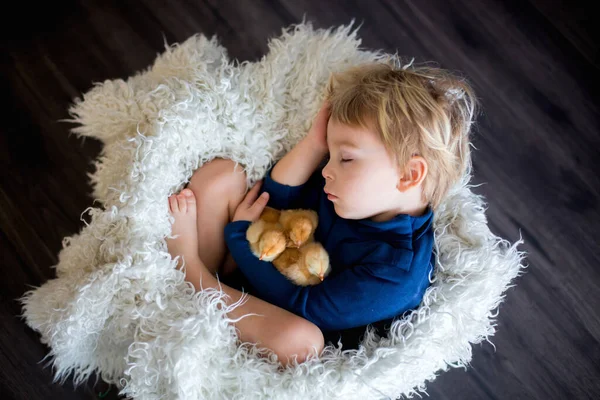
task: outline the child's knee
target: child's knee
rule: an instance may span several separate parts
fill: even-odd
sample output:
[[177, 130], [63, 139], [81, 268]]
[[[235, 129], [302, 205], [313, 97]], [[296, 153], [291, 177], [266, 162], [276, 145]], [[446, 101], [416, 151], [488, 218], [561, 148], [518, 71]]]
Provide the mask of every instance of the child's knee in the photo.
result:
[[222, 190], [226, 191], [230, 198], [241, 201], [245, 195], [246, 191], [246, 174], [240, 165], [236, 166], [234, 161], [229, 159], [221, 159], [221, 165], [218, 176], [218, 180]]
[[228, 167], [219, 175], [220, 185], [220, 189], [223, 194], [224, 199], [228, 202], [229, 216], [231, 220], [237, 208], [245, 197], [247, 192], [246, 175], [241, 166], [236, 166], [235, 171], [233, 170], [234, 162], [230, 160], [227, 160], [230, 162]]
[[246, 175], [242, 168], [238, 166], [234, 169], [235, 164], [232, 160], [226, 159], [215, 159], [196, 170], [190, 179], [189, 188], [196, 194], [206, 194], [212, 196], [216, 195], [223, 199], [237, 199], [244, 196], [246, 189]]
[[[304, 362], [309, 355], [314, 356], [319, 356], [324, 347], [324, 337], [320, 329], [312, 323], [302, 318], [297, 318], [284, 330], [281, 343], [287, 348], [281, 352], [291, 359], [296, 355], [298, 363]], [[286, 362], [287, 361], [284, 356], [281, 361]]]
[[310, 352], [313, 353], [316, 349], [316, 354], [319, 355], [322, 351], [324, 347], [324, 336], [322, 332], [315, 324], [309, 323], [310, 325], [306, 327], [305, 336], [305, 340], [307, 340]]

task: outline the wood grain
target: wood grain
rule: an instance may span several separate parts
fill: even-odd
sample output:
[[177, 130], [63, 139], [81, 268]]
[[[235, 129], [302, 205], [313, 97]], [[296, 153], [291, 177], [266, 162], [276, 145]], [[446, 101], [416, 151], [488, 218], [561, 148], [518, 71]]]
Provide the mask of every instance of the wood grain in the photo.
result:
[[[486, 196], [489, 225], [494, 233], [514, 243], [522, 235], [529, 269], [508, 292], [500, 307], [495, 336], [473, 348], [473, 359], [467, 371], [453, 368], [428, 385], [428, 394], [435, 399], [591, 399], [600, 397], [600, 256], [599, 247], [600, 147], [598, 99], [598, 42], [592, 35], [591, 9], [582, 2], [430, 0], [414, 1], [278, 1], [154, 0], [132, 1], [73, 0], [35, 6], [17, 2], [3, 9], [0, 88], [5, 95], [0, 140], [0, 248], [4, 278], [0, 284], [0, 399], [95, 399], [109, 387], [93, 378], [76, 390], [68, 380], [64, 385], [53, 383], [51, 369], [40, 362], [50, 349], [40, 343], [39, 335], [24, 324], [17, 299], [26, 291], [55, 277], [54, 268], [63, 238], [79, 232], [88, 216], [81, 212], [93, 204], [88, 176], [102, 147], [95, 139], [80, 140], [68, 133], [72, 125], [62, 122], [72, 101], [101, 80], [129, 77], [150, 65], [167, 43], [181, 42], [194, 34], [217, 35], [232, 59], [256, 61], [267, 52], [267, 40], [280, 34], [282, 28], [305, 18], [322, 28], [347, 24], [352, 17], [363, 23], [359, 31], [363, 47], [398, 53], [419, 62], [432, 62], [465, 75], [474, 85], [482, 107], [474, 134], [474, 191]], [[113, 387], [106, 399], [120, 398]], [[357, 341], [361, 330], [352, 333]]]

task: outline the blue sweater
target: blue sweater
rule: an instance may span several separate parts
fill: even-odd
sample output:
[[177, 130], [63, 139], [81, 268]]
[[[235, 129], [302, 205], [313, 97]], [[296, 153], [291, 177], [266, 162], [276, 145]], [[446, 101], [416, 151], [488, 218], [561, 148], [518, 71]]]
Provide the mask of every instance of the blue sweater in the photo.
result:
[[401, 213], [389, 221], [375, 222], [368, 219], [355, 220], [345, 219], [338, 216], [323, 190], [325, 183], [320, 166], [304, 185], [292, 186], [277, 183], [271, 177], [272, 168], [266, 173], [261, 190], [270, 194], [268, 206], [279, 209], [309, 208], [318, 212], [319, 222], [314, 239], [322, 244], [330, 256], [331, 272], [322, 283], [314, 286], [297, 286], [278, 271], [271, 262], [260, 261], [252, 252], [244, 234], [252, 222], [242, 220], [229, 223], [225, 228], [225, 239], [230, 252], [238, 267], [263, 300], [287, 310], [312, 322], [324, 331], [352, 328], [395, 317], [419, 305], [426, 289], [430, 285], [429, 277], [432, 272], [435, 258], [433, 251], [432, 211], [429, 207], [424, 215], [416, 217]]

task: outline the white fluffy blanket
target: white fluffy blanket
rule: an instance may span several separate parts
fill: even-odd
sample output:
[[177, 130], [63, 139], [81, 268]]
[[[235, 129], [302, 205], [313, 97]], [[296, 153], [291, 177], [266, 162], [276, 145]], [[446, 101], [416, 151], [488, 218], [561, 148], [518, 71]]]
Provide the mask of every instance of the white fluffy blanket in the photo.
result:
[[223, 291], [215, 290], [194, 291], [167, 252], [165, 238], [172, 232], [167, 197], [181, 190], [196, 168], [215, 157], [232, 158], [245, 168], [250, 185], [262, 177], [268, 168], [294, 146], [307, 132], [323, 98], [323, 90], [330, 73], [358, 63], [388, 59], [397, 60], [397, 56], [361, 49], [353, 19], [348, 26], [314, 30], [310, 21], [291, 26], [269, 41], [269, 53], [256, 62], [231, 62], [216, 37], [194, 36], [179, 45], [168, 46], [149, 69], [126, 80], [114, 79], [97, 84], [70, 108], [77, 134], [102, 140], [104, 146], [90, 177], [96, 206], [87, 208], [92, 220], [78, 234], [64, 238], [55, 278], [24, 294], [21, 300], [27, 324], [41, 334], [42, 341], [49, 346], [56, 381], [66, 379], [72, 372], [77, 386], [97, 371], [103, 380], [118, 385], [122, 394], [137, 399], [234, 399], [239, 398], [308, 399], [393, 398], [426, 392], [426, 382], [450, 367], [465, 367], [472, 358], [471, 346], [495, 334], [495, 312], [511, 282], [521, 272], [524, 253], [515, 249], [522, 240], [512, 244], [492, 234], [488, 228], [483, 199], [470, 191], [471, 170], [452, 191], [434, 219], [438, 260], [434, 279], [419, 308], [394, 323], [388, 337], [380, 338], [370, 330], [358, 350], [341, 351], [341, 344], [328, 346], [321, 357], [279, 372], [276, 357], [259, 358], [260, 349], [248, 343], [238, 347], [235, 329], [229, 322]]

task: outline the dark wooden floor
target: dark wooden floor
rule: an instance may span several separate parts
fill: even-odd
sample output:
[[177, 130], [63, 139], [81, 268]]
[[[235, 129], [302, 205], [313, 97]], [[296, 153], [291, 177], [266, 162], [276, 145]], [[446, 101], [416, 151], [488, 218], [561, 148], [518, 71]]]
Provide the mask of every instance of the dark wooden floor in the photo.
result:
[[[279, 35], [282, 27], [301, 21], [303, 13], [318, 27], [347, 24], [353, 16], [364, 23], [359, 32], [363, 46], [416, 57], [417, 61], [435, 60], [443, 67], [461, 71], [472, 80], [483, 106], [474, 143], [477, 148], [474, 157], [476, 192], [486, 195], [491, 231], [513, 242], [523, 235], [529, 268], [501, 304], [496, 333], [491, 339], [496, 348], [486, 342], [474, 347], [471, 369], [452, 369], [427, 387], [432, 399], [573, 399], [600, 398], [600, 206], [600, 169], [597, 162], [600, 152], [598, 96], [598, 40], [592, 36], [592, 8], [571, 2], [534, 0], [524, 1], [392, 1], [252, 0], [236, 1], [119, 1], [79, 0], [34, 4], [18, 1], [2, 8], [1, 87], [4, 96], [0, 129], [0, 247], [3, 278], [0, 282], [0, 399], [95, 399], [108, 387], [92, 379], [86, 387], [53, 384], [50, 370], [38, 363], [49, 351], [17, 315], [22, 312], [15, 298], [53, 277], [62, 238], [76, 233], [84, 226], [79, 214], [92, 203], [87, 175], [101, 148], [99, 142], [69, 136], [70, 125], [57, 121], [68, 117], [67, 110], [73, 99], [90, 89], [92, 82], [129, 76], [149, 65], [164, 48], [163, 41], [180, 42], [196, 33], [217, 34], [233, 60], [258, 60], [267, 50], [267, 38]], [[106, 398], [117, 398], [115, 389]]]

